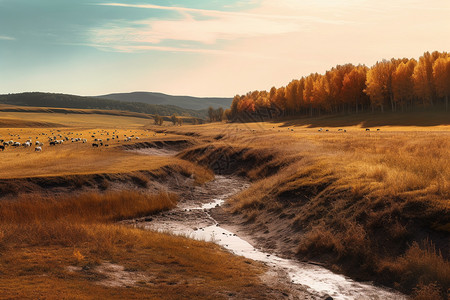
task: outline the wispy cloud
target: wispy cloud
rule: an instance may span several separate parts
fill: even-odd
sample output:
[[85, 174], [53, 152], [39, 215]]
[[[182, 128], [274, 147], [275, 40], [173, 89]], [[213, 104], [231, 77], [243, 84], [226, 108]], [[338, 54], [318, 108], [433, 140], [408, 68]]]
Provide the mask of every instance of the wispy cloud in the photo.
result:
[[[342, 24], [344, 21], [316, 17], [316, 16], [280, 14], [223, 11], [171, 6], [166, 6], [147, 4], [102, 3], [97, 5], [105, 6], [174, 11], [180, 13], [179, 19], [164, 20], [152, 19], [131, 22], [121, 21], [113, 22], [90, 30], [91, 42], [113, 50], [130, 52], [141, 51], [145, 49], [167, 51], [161, 44], [166, 41], [191, 42], [206, 45], [213, 45], [220, 41], [235, 41], [243, 39], [273, 36], [306, 31], [310, 30], [311, 24]], [[177, 51], [198, 52], [201, 46], [192, 49], [178, 48]], [[219, 50], [203, 49], [204, 53], [223, 53]], [[200, 15], [207, 18], [196, 18]]]
[[273, 14], [260, 14], [241, 12], [236, 12], [213, 10], [191, 8], [174, 6], [165, 6], [149, 4], [136, 4], [114, 3], [101, 3], [100, 6], [113, 6], [118, 7], [137, 8], [152, 9], [165, 10], [188, 13], [198, 13], [206, 16], [217, 17], [231, 16], [232, 17], [242, 17], [259, 18], [270, 19], [289, 20], [293, 20], [315, 22], [332, 24], [341, 23], [344, 21], [340, 20], [336, 20], [321, 18], [310, 16], [289, 15]]
[[280, 58], [274, 56], [257, 54], [252, 52], [238, 51], [240, 52], [216, 49], [198, 48], [174, 47], [167, 46], [149, 45], [119, 45], [121, 44], [110, 45], [99, 43], [64, 43], [64, 45], [75, 46], [84, 46], [96, 48], [102, 51], [110, 52], [135, 53], [150, 51], [156, 51], [178, 53], [182, 53], [205, 54], [219, 56], [224, 56], [231, 57], [229, 56], [249, 58], [271, 59], [275, 60]]
[[306, 26], [293, 22], [280, 22], [264, 19], [232, 16], [203, 20], [198, 20], [188, 15], [181, 19], [175, 20], [148, 20], [123, 24], [111, 23], [113, 24], [107, 24], [100, 28], [96, 28], [91, 31], [93, 39], [99, 43], [108, 44], [118, 43], [125, 44], [145, 43], [146, 44], [157, 44], [167, 40], [196, 42], [206, 44], [213, 44], [219, 40], [235, 40], [240, 38], [244, 38], [266, 36], [306, 30]]
[[0, 40], [7, 40], [9, 41], [16, 40], [16, 38], [8, 36], [0, 35]]

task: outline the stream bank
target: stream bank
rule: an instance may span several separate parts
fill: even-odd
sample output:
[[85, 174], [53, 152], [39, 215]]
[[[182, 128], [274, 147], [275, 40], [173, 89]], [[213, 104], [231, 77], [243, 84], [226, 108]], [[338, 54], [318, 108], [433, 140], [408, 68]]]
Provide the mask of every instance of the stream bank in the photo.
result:
[[[269, 253], [259, 249], [258, 245], [251, 236], [240, 236], [243, 230], [239, 230], [239, 226], [233, 223], [221, 206], [225, 203], [226, 199], [249, 186], [248, 182], [241, 178], [232, 176], [217, 176], [215, 180], [202, 186], [195, 186], [187, 190], [179, 189], [180, 199], [179, 205], [173, 210], [149, 217], [125, 221], [124, 223], [141, 228], [185, 236], [189, 238], [215, 242], [231, 252], [238, 255], [265, 263], [269, 268], [267, 275], [270, 279], [265, 278], [264, 280], [276, 284], [278, 289], [282, 286], [285, 291], [276, 298], [309, 299], [407, 299], [395, 291], [375, 286], [369, 283], [356, 282], [347, 277], [332, 272], [321, 266], [315, 264], [300, 262], [296, 260], [280, 257], [273, 253]], [[228, 224], [223, 226], [221, 221]]]

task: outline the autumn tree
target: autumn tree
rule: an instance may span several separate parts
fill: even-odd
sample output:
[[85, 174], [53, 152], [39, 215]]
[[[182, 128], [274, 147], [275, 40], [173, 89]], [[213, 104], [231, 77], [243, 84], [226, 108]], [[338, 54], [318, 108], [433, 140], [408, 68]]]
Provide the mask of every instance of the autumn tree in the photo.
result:
[[287, 86], [286, 85], [284, 98], [286, 99], [286, 109], [288, 113], [288, 114], [293, 115], [294, 113], [298, 111], [298, 105], [297, 105], [299, 97], [298, 92], [299, 94], [298, 86], [300, 81], [296, 80], [292, 80]]
[[370, 96], [372, 107], [373, 108], [377, 106], [380, 107], [383, 113], [385, 104], [390, 102], [393, 110], [394, 110], [393, 100], [392, 81], [392, 75], [394, 67], [393, 63], [390, 61], [385, 60], [376, 63], [367, 73], [366, 86], [365, 93]]
[[269, 98], [271, 103], [274, 103], [275, 102], [275, 98], [277, 91], [276, 87], [273, 86], [270, 90], [269, 93]]
[[351, 64], [346, 64], [344, 65], [338, 65], [325, 73], [328, 83], [330, 99], [332, 101], [332, 105], [334, 109], [334, 111], [338, 111], [340, 105], [346, 103], [346, 99], [343, 93], [343, 82], [346, 75], [352, 71], [355, 67]]
[[255, 112], [255, 104], [253, 100], [249, 97], [245, 97], [239, 101], [238, 106], [238, 111], [239, 113], [246, 112], [250, 112], [248, 113]]
[[438, 96], [444, 98], [445, 100], [446, 111], [448, 111], [448, 99], [450, 95], [450, 57], [441, 57], [436, 60], [433, 65], [433, 74], [436, 90]]
[[355, 110], [357, 114], [363, 98], [365, 96], [364, 91], [366, 87], [366, 79], [367, 67], [361, 65], [352, 69], [349, 73], [345, 74], [342, 83], [342, 93], [344, 97], [355, 103]]
[[267, 108], [271, 106], [270, 98], [269, 97], [269, 93], [266, 91], [261, 91], [255, 100], [255, 109], [258, 109]]
[[413, 76], [414, 70], [417, 64], [417, 60], [412, 59], [407, 62], [402, 62], [398, 65], [396, 69], [392, 75], [392, 84], [394, 101], [401, 106], [403, 112], [404, 105], [408, 103], [413, 101], [414, 95], [414, 85]]
[[[232, 102], [231, 106], [230, 110], [231, 108], [231, 116], [233, 116], [233, 117], [237, 115], [238, 111], [238, 104], [241, 99], [241, 96], [237, 95], [235, 95]], [[209, 110], [208, 111], [209, 113]]]
[[163, 117], [159, 116], [161, 115], [156, 114], [153, 117], [155, 126], [156, 125], [160, 125], [160, 126], [162, 125], [164, 120], [163, 121]]
[[331, 111], [330, 91], [329, 87], [329, 83], [326, 77], [327, 76], [320, 75], [314, 80], [313, 84], [312, 97], [312, 106], [315, 110], [316, 109], [319, 114], [320, 115], [322, 108], [326, 111]]
[[215, 113], [216, 115], [216, 119], [218, 122], [222, 122], [224, 113], [224, 109], [222, 107], [218, 107], [220, 108], [216, 109]]
[[171, 116], [171, 120], [173, 123], [173, 125], [176, 125], [178, 120], [177, 116], [174, 114]]
[[[390, 106], [391, 111], [396, 111], [400, 106], [403, 111], [405, 106], [412, 106], [419, 98], [424, 103], [432, 103], [437, 96], [448, 100], [447, 84], [446, 69], [443, 58], [450, 57], [447, 53], [427, 52], [418, 60], [400, 59], [382, 60], [370, 68], [363, 65], [355, 66], [351, 64], [339, 65], [327, 71], [323, 74], [313, 73], [298, 80], [294, 79], [284, 87], [277, 88], [273, 87], [268, 91], [253, 91], [241, 96], [236, 94], [232, 102], [230, 116], [235, 117], [240, 114], [243, 118], [245, 113], [261, 112], [264, 108], [271, 112], [274, 108], [282, 114], [269, 114], [270, 118], [282, 115], [293, 115], [308, 114], [312, 116], [316, 113], [335, 113], [348, 110], [358, 112], [366, 109], [370, 104], [373, 112], [375, 108], [383, 111]], [[215, 111], [209, 111], [211, 115]]]
[[413, 73], [414, 87], [415, 92], [418, 98], [422, 99], [422, 103], [426, 105], [430, 103], [432, 107], [436, 96], [436, 92], [433, 77], [433, 66], [434, 62], [439, 56], [439, 52], [433, 52], [431, 55], [429, 52], [425, 52], [423, 56], [420, 57], [417, 65]]
[[301, 112], [302, 108], [306, 108], [304, 97], [303, 93], [305, 85], [305, 79], [303, 76], [299, 81], [297, 87], [297, 93], [296, 108], [296, 112], [299, 113]]
[[214, 108], [210, 106], [208, 109], [208, 115], [210, 122], [214, 122], [215, 120]]
[[314, 98], [313, 93], [315, 78], [317, 78], [319, 74], [315, 73], [317, 74], [312, 74], [308, 76], [305, 80], [305, 84], [303, 92], [303, 97], [307, 106], [308, 106], [310, 116], [314, 115], [313, 114], [313, 108]]
[[276, 92], [273, 100], [273, 104], [285, 114], [286, 113], [287, 105], [287, 100], [285, 97], [285, 87], [280, 87]]

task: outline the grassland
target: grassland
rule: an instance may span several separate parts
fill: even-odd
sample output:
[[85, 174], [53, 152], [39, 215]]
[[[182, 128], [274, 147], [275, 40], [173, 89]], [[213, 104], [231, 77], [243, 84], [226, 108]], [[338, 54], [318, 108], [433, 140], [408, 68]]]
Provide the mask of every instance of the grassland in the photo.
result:
[[[390, 118], [389, 126], [380, 126], [382, 120], [369, 115], [365, 123], [359, 123], [362, 117], [326, 117], [320, 122], [303, 120], [263, 123], [219, 123], [191, 126], [152, 125], [144, 119], [116, 116], [81, 115], [68, 119], [66, 115], [10, 112], [0, 114], [0, 121], [10, 119], [61, 124], [61, 127], [29, 128], [0, 128], [0, 138], [25, 139], [53, 135], [87, 137], [90, 143], [68, 143], [54, 147], [44, 146], [42, 154], [22, 147], [1, 152], [0, 179], [10, 181], [53, 176], [67, 179], [71, 176], [86, 176], [90, 174], [119, 174], [144, 171], [157, 173], [168, 166], [187, 176], [194, 175], [199, 183], [212, 179], [212, 172], [242, 175], [252, 180], [252, 186], [229, 201], [230, 218], [241, 223], [262, 241], [264, 247], [287, 256], [322, 262], [334, 270], [362, 280], [373, 280], [425, 299], [422, 295], [446, 297], [450, 286], [449, 240], [450, 222], [450, 126], [444, 114], [431, 122], [433, 116], [415, 115], [417, 126]], [[105, 287], [87, 284], [88, 280], [100, 281], [101, 275], [89, 275], [92, 269], [102, 265], [102, 261], [116, 262], [149, 275], [147, 268], [156, 268], [167, 278], [178, 275], [162, 267], [167, 264], [191, 278], [203, 278], [208, 284], [190, 282], [191, 296], [207, 298], [205, 291], [239, 290], [240, 295], [251, 294], [261, 286], [256, 276], [263, 270], [252, 262], [251, 272], [245, 275], [240, 267], [248, 263], [237, 258], [235, 273], [219, 273], [204, 266], [212, 254], [217, 256], [217, 265], [227, 258], [231, 264], [222, 267], [231, 267], [235, 259], [214, 246], [113, 225], [112, 221], [120, 218], [111, 214], [95, 223], [84, 219], [76, 227], [54, 223], [70, 217], [51, 220], [39, 220], [38, 224], [50, 224], [49, 230], [38, 226], [31, 230], [29, 225], [12, 226], [12, 231], [3, 231], [2, 246], [6, 266], [17, 260], [19, 265], [1, 270], [9, 278], [14, 278], [25, 272], [25, 265], [35, 258], [24, 245], [30, 244], [38, 255], [37, 263], [48, 257], [47, 269], [28, 274], [27, 281], [35, 285], [39, 274], [52, 274], [52, 285], [46, 285], [43, 280], [38, 290], [45, 293], [55, 284], [61, 284], [60, 292], [86, 286], [86, 294], [79, 296], [88, 298], [89, 292], [105, 292]], [[104, 138], [114, 132], [121, 137], [134, 135], [141, 142], [176, 140], [189, 141], [190, 146], [175, 157], [155, 157], [124, 151], [122, 139], [111, 141], [109, 147], [91, 148], [92, 136]], [[190, 265], [179, 256], [186, 245], [203, 253], [197, 264]], [[49, 242], [48, 230], [63, 236], [75, 233], [83, 238], [67, 243]], [[65, 211], [56, 199], [48, 203], [50, 215]], [[183, 285], [175, 284], [172, 290], [166, 279], [158, 282], [172, 291], [175, 299]], [[83, 273], [72, 273], [63, 266], [82, 266]], [[32, 242], [22, 235], [28, 232], [45, 243]], [[137, 295], [148, 286], [134, 286], [130, 298]], [[138, 256], [152, 261], [145, 267], [136, 261]], [[176, 262], [171, 263], [161, 253], [168, 250]], [[242, 286], [232, 280], [233, 276], [243, 276]], [[96, 240], [98, 236], [108, 237], [100, 247]], [[96, 254], [102, 248], [111, 249], [112, 253]], [[158, 297], [161, 291], [153, 287], [151, 296]], [[124, 296], [122, 289], [106, 291]], [[0, 206], [4, 210], [15, 211], [11, 206]], [[21, 290], [9, 288], [12, 296]], [[2, 225], [18, 223], [11, 219]], [[367, 125], [378, 125], [366, 132]], [[126, 216], [142, 213], [135, 210]], [[162, 238], [164, 247], [156, 247], [159, 243]], [[160, 257], [153, 261], [149, 257]]]
[[[19, 120], [14, 127], [0, 128], [0, 139], [24, 142], [28, 139], [45, 143], [42, 152], [35, 152], [34, 148], [10, 147], [0, 153], [0, 179], [6, 189], [15, 184], [21, 185], [11, 194], [2, 194], [0, 205], [0, 298], [25, 299], [99, 299], [181, 299], [192, 298], [209, 299], [258, 297], [263, 298], [270, 294], [270, 288], [261, 282], [260, 275], [265, 272], [265, 267], [252, 261], [234, 256], [215, 245], [160, 233], [141, 230], [117, 224], [118, 220], [149, 215], [175, 206], [177, 196], [166, 192], [150, 194], [146, 188], [149, 181], [153, 180], [148, 174], [158, 177], [167, 175], [167, 170], [188, 177], [194, 174], [196, 184], [213, 179], [213, 174], [205, 168], [180, 159], [143, 155], [124, 150], [123, 146], [139, 142], [148, 142], [178, 140], [179, 136], [149, 131], [142, 127], [146, 124], [145, 119], [105, 115], [77, 115], [50, 113], [0, 112], [0, 121]], [[120, 182], [129, 177], [138, 182], [138, 186], [126, 184], [121, 186], [130, 190], [110, 190], [106, 181], [104, 191], [94, 190], [87, 192], [80, 188], [90, 179], [102, 175], [105, 181], [114, 178]], [[35, 180], [41, 181], [52, 187], [61, 185], [59, 192], [53, 195], [51, 191], [42, 195], [25, 184]], [[105, 140], [112, 137], [113, 133], [121, 138], [108, 141], [109, 147], [92, 148], [93, 136]], [[48, 137], [54, 136], [58, 139], [69, 138], [64, 144], [49, 147]], [[76, 180], [80, 186], [62, 193], [64, 185], [69, 180]], [[38, 120], [49, 122], [40, 128], [29, 127], [30, 122], [42, 122]], [[69, 141], [72, 137], [89, 139], [87, 143]], [[125, 136], [133, 137], [132, 142], [124, 142]]]
[[125, 218], [148, 215], [155, 212], [172, 208], [176, 203], [176, 196], [169, 194], [150, 195], [136, 192], [124, 191], [116, 193], [86, 194], [75, 197], [44, 198], [25, 196], [19, 199], [3, 200], [0, 204], [0, 298], [31, 299], [41, 298], [52, 299], [96, 299], [100, 298], [117, 299], [178, 299], [193, 298], [212, 299], [225, 298], [231, 292], [242, 297], [264, 295], [256, 290], [261, 287], [259, 276], [264, 270], [262, 266], [241, 258], [233, 256], [214, 245], [159, 233], [140, 230], [118, 225], [112, 222]]
[[450, 284], [449, 242], [450, 176], [450, 125], [428, 126], [380, 126], [367, 131], [363, 125], [341, 126], [342, 122], [337, 118], [321, 131], [310, 123], [292, 127], [293, 122], [271, 123], [222, 124], [179, 128], [178, 133], [198, 134], [216, 140], [206, 148], [189, 149], [180, 156], [213, 168], [220, 162], [224, 173], [237, 173], [246, 176], [254, 181], [251, 187], [232, 199], [230, 211], [243, 217], [243, 222], [250, 232], [259, 232], [259, 238], [267, 241], [266, 246], [285, 254], [327, 263], [333, 269], [363, 280], [374, 280], [411, 294], [418, 285], [425, 289], [433, 286], [444, 299]]
[[[29, 139], [33, 140], [33, 145], [37, 141], [44, 143], [42, 153], [35, 153], [34, 147], [25, 148], [21, 147], [15, 148], [10, 147], [2, 153], [0, 179], [11, 178], [62, 176], [81, 174], [114, 173], [120, 173], [144, 170], [155, 170], [169, 164], [179, 165], [193, 170], [197, 168], [188, 162], [165, 157], [150, 157], [131, 152], [126, 152], [121, 149], [122, 145], [138, 142], [179, 139], [179, 136], [157, 133], [143, 128], [151, 122], [143, 118], [93, 114], [69, 115], [61, 113], [44, 113], [9, 112], [0, 114], [0, 125], [3, 121], [8, 127], [0, 128], [0, 139], [7, 141], [11, 140], [23, 143]], [[58, 139], [69, 138], [63, 144], [49, 147], [49, 140], [52, 136]], [[102, 140], [108, 147], [93, 148], [92, 144], [96, 138]], [[70, 142], [72, 138], [86, 139], [88, 143], [76, 142]], [[40, 124], [46, 125], [39, 128], [29, 127]], [[124, 141], [127, 136], [133, 140], [129, 142]], [[53, 128], [52, 124], [60, 125]], [[113, 140], [113, 135], [117, 137]]]

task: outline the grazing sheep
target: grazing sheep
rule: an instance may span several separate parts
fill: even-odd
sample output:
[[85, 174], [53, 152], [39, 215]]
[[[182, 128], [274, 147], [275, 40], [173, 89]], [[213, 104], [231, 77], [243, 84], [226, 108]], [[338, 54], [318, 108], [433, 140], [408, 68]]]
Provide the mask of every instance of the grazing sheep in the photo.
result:
[[368, 128], [365, 129], [366, 133], [367, 132], [371, 130]]
[[98, 149], [99, 146], [100, 145], [96, 143], [92, 143], [92, 147], [97, 147]]
[[35, 152], [41, 152], [42, 150], [43, 149], [39, 146], [37, 147], [35, 147]]
[[5, 150], [5, 146], [4, 145], [0, 145], [0, 150], [3, 151]]
[[324, 130], [321, 128], [317, 131], [322, 132]]
[[380, 131], [380, 129], [377, 129], [377, 131]]
[[56, 142], [54, 141], [52, 141], [48, 144], [51, 146], [55, 146], [56, 144]]

